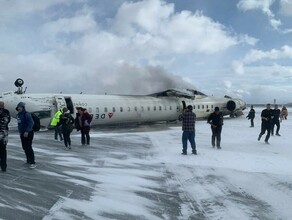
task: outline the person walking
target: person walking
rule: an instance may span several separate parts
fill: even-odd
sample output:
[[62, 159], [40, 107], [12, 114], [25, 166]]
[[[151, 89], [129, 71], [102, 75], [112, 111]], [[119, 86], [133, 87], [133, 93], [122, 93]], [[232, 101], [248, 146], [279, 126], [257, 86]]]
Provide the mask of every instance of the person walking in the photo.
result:
[[7, 152], [6, 148], [8, 141], [8, 124], [9, 124], [11, 119], [10, 114], [10, 112], [6, 109], [4, 107], [4, 102], [2, 101], [0, 101], [0, 157], [1, 163], [0, 161], [2, 173], [3, 172], [6, 172], [7, 166]]
[[63, 108], [60, 109], [60, 110], [56, 112], [51, 122], [51, 126], [53, 126], [55, 131], [54, 137], [56, 141], [57, 139], [58, 141], [58, 137], [59, 135], [60, 141], [63, 141], [62, 133], [61, 129], [60, 120], [60, 116], [61, 116], [63, 112]]
[[34, 152], [32, 146], [33, 136], [34, 138], [33, 125], [34, 123], [32, 117], [30, 113], [26, 111], [25, 107], [25, 103], [21, 102], [19, 102], [16, 109], [17, 109], [18, 113], [17, 115], [18, 129], [20, 136], [21, 141], [23, 150], [24, 150], [26, 157], [26, 162], [29, 166], [30, 168], [34, 168], [36, 167], [35, 162], [35, 157]]
[[91, 126], [90, 125], [92, 120], [92, 116], [89, 114], [85, 108], [78, 108], [78, 114], [76, 114], [77, 118], [74, 120], [79, 124], [75, 127], [78, 129], [80, 129], [81, 133], [81, 143], [83, 146], [88, 145], [90, 145], [90, 136], [89, 134]]
[[189, 141], [191, 145], [192, 149], [192, 154], [198, 155], [197, 154], [195, 139], [195, 127], [196, 115], [193, 111], [193, 108], [190, 104], [185, 111], [180, 115], [179, 120], [182, 121], [182, 131], [183, 129], [182, 138], [182, 153], [183, 155], [187, 155], [187, 142]]
[[266, 109], [262, 110], [261, 115], [262, 122], [261, 125], [261, 131], [258, 138], [258, 142], [265, 133], [267, 130], [267, 134], [265, 138], [265, 143], [268, 144], [270, 143], [268, 141], [270, 137], [272, 118], [273, 114], [273, 110], [270, 108], [271, 106], [272, 105], [268, 104], [266, 105]]
[[281, 112], [281, 117], [280, 115], [281, 119], [281, 122], [283, 120], [287, 120], [288, 112], [287, 108], [285, 107], [287, 106], [283, 106]]
[[212, 147], [215, 148], [215, 139], [216, 141], [216, 145], [217, 149], [221, 149], [221, 145], [220, 147], [221, 141], [221, 135], [223, 123], [223, 116], [222, 112], [219, 111], [219, 107], [215, 107], [214, 112], [210, 114], [210, 115], [208, 118], [207, 123], [211, 124], [212, 135], [211, 140]]
[[279, 134], [280, 126], [280, 117], [281, 111], [282, 110], [278, 109], [278, 105], [276, 103], [273, 110], [273, 114], [271, 124], [272, 122], [271, 127], [271, 135], [274, 135], [274, 128], [275, 124], [277, 128], [276, 131], [276, 135], [278, 136], [282, 136]]
[[247, 116], [245, 117], [248, 118], [249, 121], [250, 119], [251, 125], [250, 127], [254, 127], [254, 121], [255, 115], [255, 111], [253, 107], [253, 105], [251, 105], [251, 108]]
[[64, 143], [66, 149], [71, 149], [71, 140], [70, 135], [73, 129], [74, 119], [70, 113], [67, 108], [63, 108], [63, 113], [60, 118], [60, 122], [63, 135]]

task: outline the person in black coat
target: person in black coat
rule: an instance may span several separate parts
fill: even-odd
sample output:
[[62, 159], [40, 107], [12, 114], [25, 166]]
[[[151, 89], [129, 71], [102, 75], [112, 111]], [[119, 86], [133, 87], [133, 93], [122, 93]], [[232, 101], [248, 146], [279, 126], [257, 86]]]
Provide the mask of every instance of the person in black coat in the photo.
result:
[[9, 124], [11, 119], [10, 114], [10, 112], [6, 109], [4, 107], [4, 102], [0, 101], [0, 152], [1, 168], [2, 172], [6, 172], [7, 166], [7, 152], [6, 148], [8, 141], [8, 124]]
[[247, 116], [245, 117], [249, 119], [247, 120], [251, 120], [251, 126], [249, 127], [254, 127], [254, 122], [255, 114], [255, 110], [253, 109], [253, 105], [251, 105], [251, 108]]
[[66, 149], [71, 149], [71, 140], [70, 135], [74, 127], [74, 119], [70, 112], [66, 112], [69, 110], [66, 108], [64, 108], [63, 111], [62, 115], [60, 117], [60, 122], [62, 130], [64, 142]]
[[266, 105], [266, 109], [262, 110], [261, 115], [262, 122], [261, 127], [261, 133], [259, 135], [258, 140], [259, 142], [261, 138], [265, 133], [267, 130], [267, 134], [265, 139], [265, 143], [268, 144], [269, 144], [268, 140], [269, 140], [271, 128], [273, 114], [273, 110], [270, 108], [271, 106], [272, 105], [268, 104]]
[[274, 135], [274, 128], [275, 124], [277, 128], [276, 131], [276, 135], [278, 136], [282, 136], [279, 134], [280, 126], [280, 116], [281, 112], [279, 108], [278, 110], [278, 106], [276, 103], [273, 110], [273, 115], [271, 127], [271, 135]]
[[207, 123], [211, 124], [212, 136], [211, 141], [213, 149], [215, 146], [215, 141], [216, 139], [216, 143], [217, 149], [221, 149], [220, 142], [221, 144], [221, 135], [223, 123], [223, 116], [222, 112], [219, 111], [219, 107], [215, 107], [215, 111], [213, 113], [212, 112], [208, 118]]

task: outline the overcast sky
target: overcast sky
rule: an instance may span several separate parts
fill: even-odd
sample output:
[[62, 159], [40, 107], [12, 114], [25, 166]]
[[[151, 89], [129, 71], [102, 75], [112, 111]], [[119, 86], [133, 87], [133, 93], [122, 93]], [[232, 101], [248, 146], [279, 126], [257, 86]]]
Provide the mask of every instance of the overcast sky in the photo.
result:
[[133, 0], [129, 1], [123, 0], [37, 0], [0, 0], [0, 74], [1, 92], [14, 89], [15, 78], [23, 78], [28, 92], [98, 93], [145, 94], [156, 92], [172, 87], [182, 87], [195, 88], [209, 95], [220, 96], [228, 95], [242, 98], [249, 103], [259, 103], [273, 102], [274, 97], [280, 103], [292, 102], [292, 0], [223, 0], [219, 1], [209, 0]]

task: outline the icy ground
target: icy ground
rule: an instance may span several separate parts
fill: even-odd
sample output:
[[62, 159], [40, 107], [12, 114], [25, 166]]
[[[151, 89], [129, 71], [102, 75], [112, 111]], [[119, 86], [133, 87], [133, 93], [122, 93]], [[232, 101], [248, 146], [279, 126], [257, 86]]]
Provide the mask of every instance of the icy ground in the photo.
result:
[[260, 109], [256, 109], [255, 128], [249, 128], [249, 121], [244, 117], [225, 120], [222, 135], [222, 150], [213, 149], [210, 143], [211, 133], [209, 125], [203, 120], [196, 123], [196, 139], [198, 155], [181, 156], [181, 126], [172, 124], [166, 125], [140, 126], [136, 128], [105, 130], [94, 129], [91, 133], [92, 140], [90, 146], [84, 147], [80, 146], [80, 134], [76, 132], [72, 133], [73, 150], [65, 151], [62, 143], [53, 141], [53, 131], [35, 133], [34, 147], [37, 164], [37, 169], [30, 169], [24, 165], [24, 154], [20, 146], [18, 134], [14, 131], [10, 132], [8, 148], [8, 168], [7, 173], [0, 173], [0, 219], [18, 219], [27, 220], [42, 219], [47, 220], [56, 219], [60, 220], [81, 219], [122, 219], [126, 220], [137, 219], [157, 220], [164, 219], [174, 220], [199, 219], [245, 220], [256, 219], [292, 219], [292, 148], [291, 141], [292, 122], [289, 118], [281, 123], [281, 137], [271, 136], [269, 145], [265, 144], [264, 140], [256, 141], [260, 130]]

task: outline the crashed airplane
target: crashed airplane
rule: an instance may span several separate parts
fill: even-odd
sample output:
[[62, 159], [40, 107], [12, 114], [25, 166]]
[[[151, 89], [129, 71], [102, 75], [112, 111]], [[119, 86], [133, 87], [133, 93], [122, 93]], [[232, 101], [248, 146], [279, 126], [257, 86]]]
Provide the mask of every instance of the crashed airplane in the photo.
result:
[[92, 125], [121, 125], [129, 123], [142, 124], [140, 123], [167, 122], [176, 121], [181, 113], [188, 105], [192, 105], [197, 118], [207, 118], [217, 105], [224, 116], [228, 115], [232, 117], [240, 116], [245, 108], [245, 103], [242, 99], [232, 98], [227, 96], [223, 97], [218, 97], [208, 96], [196, 90], [184, 89], [169, 89], [165, 91], [147, 95], [101, 95], [79, 94], [36, 94], [26, 94], [26, 88], [23, 92], [23, 87], [24, 81], [21, 79], [17, 79], [14, 84], [19, 88], [15, 91], [3, 92], [0, 100], [5, 102], [5, 106], [10, 112], [12, 117], [16, 117], [17, 113], [15, 107], [20, 101], [25, 102], [27, 111], [35, 113], [40, 119], [41, 126], [45, 127], [49, 127], [51, 119], [60, 108], [67, 107], [72, 115], [74, 116], [76, 112], [76, 107], [86, 108], [89, 113], [93, 116]]

